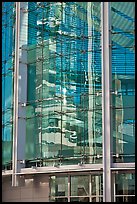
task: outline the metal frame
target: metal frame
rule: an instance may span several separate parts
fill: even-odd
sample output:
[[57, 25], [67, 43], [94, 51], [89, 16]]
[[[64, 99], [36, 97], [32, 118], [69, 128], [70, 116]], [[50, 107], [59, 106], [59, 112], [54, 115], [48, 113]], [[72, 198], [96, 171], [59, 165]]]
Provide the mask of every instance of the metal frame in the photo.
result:
[[110, 76], [111, 70], [110, 41], [110, 20], [109, 22], [110, 16], [110, 10], [109, 5], [110, 7], [110, 2], [101, 2], [101, 31], [102, 59], [102, 125], [103, 145], [103, 202], [111, 202], [111, 169], [110, 171], [111, 165], [111, 129], [110, 118], [111, 114], [110, 107]]
[[[101, 164], [85, 164], [83, 167], [78, 165], [66, 165], [58, 167], [38, 167], [34, 169], [30, 168], [22, 168], [19, 173], [15, 173], [19, 175], [28, 174], [37, 174], [42, 173], [46, 174], [53, 173], [53, 174], [60, 173], [70, 173], [77, 172], [77, 174], [83, 172], [98, 172], [103, 170], [103, 165]], [[116, 171], [122, 171], [122, 170], [126, 172], [127, 171], [135, 171], [135, 163], [113, 163], [111, 169], [111, 171], [112, 173]], [[12, 175], [13, 171], [14, 170], [3, 170], [2, 172], [2, 176], [5, 176]]]
[[69, 174], [68, 177], [68, 202], [70, 202], [70, 190], [71, 186], [70, 188], [71, 184], [71, 178]]
[[18, 128], [18, 86], [19, 68], [19, 44], [20, 26], [20, 2], [16, 2], [16, 25], [15, 30], [16, 28], [15, 39], [15, 58], [14, 75], [14, 104], [13, 119], [14, 123], [13, 124], [13, 147], [12, 164], [13, 173], [12, 176], [12, 185], [15, 186], [17, 182], [16, 171], [17, 173], [17, 146]]
[[92, 188], [91, 177], [91, 173], [89, 176], [90, 180], [89, 178], [89, 202], [92, 202], [91, 196], [92, 192]]
[[[81, 173], [83, 174], [68, 174], [62, 175], [58, 174], [55, 176], [60, 176], [58, 177], [63, 176], [61, 177], [66, 176], [68, 179], [68, 196], [52, 196], [55, 198], [66, 198], [66, 197], [68, 198], [68, 202], [71, 202], [71, 198], [83, 198], [81, 197], [85, 198], [85, 197], [89, 198], [89, 202], [92, 202], [92, 198], [94, 198], [98, 199], [103, 197], [103, 195], [92, 195], [92, 173], [90, 172], [87, 174], [89, 175], [85, 174]], [[88, 176], [89, 178], [89, 184], [88, 182], [89, 186], [89, 194], [87, 195], [77, 195], [73, 196], [69, 194], [71, 194], [71, 176], [79, 176], [83, 175], [81, 176], [85, 175]], [[95, 172], [93, 175], [97, 175]], [[102, 175], [100, 174], [102, 173], [98, 174], [98, 175]], [[95, 179], [98, 178], [97, 176]]]
[[114, 196], [113, 197], [113, 201], [116, 202], [115, 196], [116, 192], [116, 188], [115, 184], [116, 186], [115, 181], [115, 174], [111, 175], [113, 176], [113, 192]]
[[28, 3], [24, 2], [16, 2], [16, 17], [15, 48], [15, 56], [14, 77], [14, 113], [13, 136], [13, 145], [12, 166], [13, 171], [12, 178], [12, 186], [17, 186], [18, 184], [17, 172], [21, 172], [20, 171], [21, 168], [25, 167], [25, 149], [26, 127], [26, 119], [25, 121], [26, 113], [26, 104], [25, 106], [27, 99], [27, 47], [26, 49], [28, 36], [27, 33], [27, 27], [23, 24], [25, 23], [23, 22], [28, 20], [28, 14], [23, 12], [26, 8]]
[[[91, 36], [88, 41], [88, 76], [89, 84], [93, 84], [93, 73], [92, 73], [93, 71], [92, 66], [93, 68], [92, 63], [92, 51], [91, 53], [92, 47], [92, 22], [91, 18], [92, 12], [92, 2], [87, 2], [87, 13], [88, 29], [88, 36]], [[93, 112], [88, 110], [88, 133], [89, 139], [88, 137], [89, 141], [90, 151], [91, 156], [93, 153], [94, 155], [93, 150], [93, 139], [94, 135], [92, 133], [92, 128], [91, 124], [93, 124]], [[90, 85], [89, 88], [89, 93], [88, 91], [89, 97], [89, 103], [88, 101], [90, 109], [93, 109], [93, 91], [94, 93], [93, 87], [92, 89]], [[91, 163], [93, 159], [94, 158], [90, 158]]]
[[[40, 173], [49, 174], [66, 173], [67, 175], [70, 173], [75, 173], [79, 174], [82, 172], [103, 172], [103, 202], [112, 202], [112, 195], [111, 191], [112, 187], [111, 183], [112, 173], [120, 170], [127, 171], [131, 171], [135, 169], [135, 163], [112, 163], [111, 158], [112, 147], [111, 134], [111, 98], [110, 92], [111, 88], [111, 62], [110, 27], [110, 2], [101, 2], [101, 26], [102, 60], [102, 118], [103, 140], [103, 164], [85, 164], [81, 166], [77, 165], [68, 165], [56, 167], [36, 167], [35, 169], [29, 168], [24, 168], [24, 163], [21, 164], [20, 161], [23, 161], [25, 157], [25, 139], [26, 135], [25, 129], [26, 125], [26, 121], [23, 119], [26, 114], [26, 109], [25, 105], [27, 98], [27, 47], [23, 46], [27, 41], [27, 27], [23, 27], [23, 23], [24, 19], [27, 21], [28, 13], [23, 11], [27, 6], [27, 2], [16, 2], [16, 16], [15, 55], [14, 81], [14, 113], [13, 136], [13, 146], [12, 167], [11, 171], [6, 171], [2, 172], [3, 177], [4, 176], [12, 175], [12, 185], [17, 187], [18, 183], [18, 175], [33, 174], [38, 174]], [[90, 65], [91, 61], [89, 59], [88, 70], [90, 72]], [[91, 3], [89, 2], [87, 7], [91, 8]], [[89, 25], [91, 22], [90, 17], [88, 21]], [[90, 73], [88, 78], [90, 78], [92, 73]], [[70, 187], [70, 183], [68, 181], [68, 187]], [[91, 182], [90, 184], [90, 193], [91, 191]], [[68, 195], [69, 199], [70, 202], [70, 195]], [[92, 12], [88, 10], [89, 14]], [[24, 37], [24, 30], [26, 33]], [[87, 56], [90, 58], [91, 54]], [[21, 78], [18, 78], [20, 74]], [[26, 83], [23, 83], [25, 79]], [[91, 45], [89, 43], [89, 48]], [[92, 42], [92, 39], [89, 40]], [[91, 121], [90, 114], [89, 116]]]

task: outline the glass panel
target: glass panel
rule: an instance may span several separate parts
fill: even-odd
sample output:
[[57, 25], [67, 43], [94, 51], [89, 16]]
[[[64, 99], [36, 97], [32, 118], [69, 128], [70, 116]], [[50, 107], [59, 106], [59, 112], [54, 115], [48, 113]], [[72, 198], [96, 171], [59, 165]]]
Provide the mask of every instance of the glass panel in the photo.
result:
[[[53, 165], [53, 160], [57, 160], [64, 164], [77, 164], [81, 162], [88, 163], [102, 163], [102, 157], [96, 157], [96, 155], [102, 155], [102, 122], [101, 99], [101, 71], [100, 36], [100, 2], [81, 2], [28, 2], [28, 74], [28, 102], [29, 104], [33, 102], [36, 115], [36, 119], [38, 124], [40, 123], [41, 139], [39, 140], [39, 146], [41, 150], [40, 156], [43, 161], [43, 165]], [[39, 138], [38, 131], [36, 130], [37, 126], [34, 126], [36, 137]]]
[[[28, 72], [27, 81], [26, 147], [26, 160], [40, 160], [43, 165], [51, 166], [55, 163], [67, 164], [90, 163], [102, 163], [102, 98], [101, 94], [102, 90], [102, 86], [101, 77], [102, 73], [101, 66], [101, 41], [100, 36], [101, 21], [100, 17], [101, 11], [100, 6], [100, 2], [28, 2], [28, 21], [25, 22], [28, 29], [27, 60], [27, 68]], [[111, 2], [111, 19], [112, 25], [111, 29], [112, 49], [112, 124], [113, 150], [114, 162], [134, 162], [135, 146], [135, 74], [134, 27], [135, 29], [134, 21], [135, 7], [133, 2], [128, 3], [119, 2]], [[3, 152], [3, 163], [7, 162], [11, 162], [12, 138], [12, 127], [13, 91], [11, 87], [13, 87], [14, 48], [15, 46], [14, 37], [15, 11], [15, 2], [3, 2], [2, 29], [2, 92], [3, 130], [2, 134]], [[8, 154], [5, 148], [8, 146]]]
[[50, 181], [50, 197], [54, 196], [58, 196], [62, 197], [63, 196], [67, 196], [68, 194], [68, 179], [67, 175], [66, 177], [61, 177], [51, 176]]
[[103, 202], [103, 197], [92, 197], [91, 200], [91, 202]]
[[10, 169], [11, 169], [12, 151], [12, 137], [13, 131], [12, 133], [13, 119], [13, 76], [14, 56], [14, 51], [13, 53], [14, 47], [14, 35], [15, 13], [14, 2], [3, 2], [2, 5], [2, 162], [3, 168]]
[[[25, 145], [26, 151], [26, 160], [34, 160], [34, 158], [39, 158], [40, 156], [40, 152], [41, 146], [38, 144], [40, 144], [39, 141], [41, 138], [41, 133], [39, 129], [38, 128], [38, 119], [37, 121], [35, 115], [36, 115], [34, 106], [33, 105], [29, 105], [28, 107], [27, 105], [27, 111], [26, 109], [27, 114], [26, 117], [27, 115], [26, 126], [26, 147]], [[39, 136], [39, 137], [37, 136], [38, 134]]]
[[71, 196], [88, 196], [89, 194], [89, 176], [84, 175], [82, 176], [71, 176]]
[[49, 200], [51, 201], [49, 202], [68, 202], [68, 198], [53, 198]]
[[98, 195], [103, 195], [103, 179], [102, 175], [91, 175], [91, 195], [94, 196], [92, 195], [100, 196]]
[[[134, 34], [135, 24], [134, 25], [135, 6], [133, 2], [129, 4], [121, 2], [120, 3], [112, 2], [111, 5], [111, 14], [112, 28], [111, 32], [112, 42], [112, 112], [113, 146], [114, 162], [135, 162], [135, 52], [134, 48], [135, 44], [135, 38]], [[128, 9], [129, 12], [127, 12], [127, 7]]]
[[135, 196], [129, 196], [131, 197], [127, 196], [117, 196], [116, 198], [116, 202], [135, 202]]
[[74, 198], [70, 198], [70, 202], [89, 202], [89, 197], [72, 197]]
[[116, 175], [116, 195], [135, 195], [135, 174], [133, 173], [126, 173], [120, 174], [121, 173], [117, 174]]

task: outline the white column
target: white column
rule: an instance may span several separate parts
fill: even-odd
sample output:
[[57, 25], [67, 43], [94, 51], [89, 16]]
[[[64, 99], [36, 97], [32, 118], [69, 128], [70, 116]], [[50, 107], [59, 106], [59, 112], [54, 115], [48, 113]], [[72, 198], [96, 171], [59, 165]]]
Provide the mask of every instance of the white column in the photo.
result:
[[111, 128], [110, 111], [110, 80], [111, 68], [110, 49], [110, 20], [110, 13], [109, 7], [110, 2], [101, 2], [101, 31], [102, 59], [102, 124], [103, 144], [103, 202], [111, 202], [111, 169], [110, 171], [111, 163]]
[[112, 176], [114, 177], [112, 177], [113, 179], [113, 195], [112, 193], [113, 197], [113, 200], [111, 201], [116, 202], [116, 196], [115, 198], [116, 194], [116, 178], [115, 180], [116, 174], [114, 172]]
[[15, 38], [15, 55], [14, 76], [14, 103], [13, 116], [14, 120], [13, 127], [13, 145], [12, 166], [13, 171], [12, 178], [12, 186], [17, 186], [18, 184], [16, 173], [19, 172], [22, 167], [24, 167], [25, 163], [24, 164], [25, 156], [25, 149], [26, 127], [26, 112], [27, 90], [27, 39], [27, 33], [28, 13], [23, 11], [27, 9], [28, 2], [16, 2], [16, 17]]
[[70, 197], [71, 185], [71, 177], [72, 176], [68, 175], [68, 202], [70, 202]]
[[100, 184], [99, 186], [100, 182], [99, 176], [95, 176], [95, 180], [96, 188], [96, 202], [99, 202], [99, 198], [100, 194], [99, 195], [99, 190]]
[[[88, 29], [88, 37], [89, 35], [88, 42], [88, 74], [89, 90], [88, 94], [89, 99], [89, 103], [88, 118], [88, 132], [89, 148], [89, 154], [93, 155], [94, 153], [93, 144], [93, 140], [94, 138], [92, 126], [93, 122], [93, 114], [94, 116], [93, 109], [93, 99], [94, 101], [93, 92], [94, 94], [93, 85], [94, 81], [93, 80], [93, 73], [94, 75], [93, 71], [92, 66], [93, 68], [92, 63], [92, 25], [93, 27], [92, 22], [92, 18], [91, 20], [92, 12], [92, 2], [88, 2], [87, 5], [87, 13]], [[93, 158], [91, 158], [89, 159], [90, 163], [92, 162]]]
[[91, 178], [92, 180], [92, 175], [90, 173], [89, 178], [89, 202], [92, 202], [92, 196], [91, 198], [92, 194], [92, 183]]

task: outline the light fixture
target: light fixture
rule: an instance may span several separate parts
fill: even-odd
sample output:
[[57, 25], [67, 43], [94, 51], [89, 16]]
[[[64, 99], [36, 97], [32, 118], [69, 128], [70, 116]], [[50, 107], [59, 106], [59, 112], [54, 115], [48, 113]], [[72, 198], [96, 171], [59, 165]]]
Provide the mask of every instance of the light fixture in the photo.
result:
[[26, 107], [26, 103], [21, 103], [21, 107]]
[[21, 164], [25, 164], [25, 160], [20, 160], [20, 162]]
[[119, 158], [119, 154], [116, 154], [116, 158]]

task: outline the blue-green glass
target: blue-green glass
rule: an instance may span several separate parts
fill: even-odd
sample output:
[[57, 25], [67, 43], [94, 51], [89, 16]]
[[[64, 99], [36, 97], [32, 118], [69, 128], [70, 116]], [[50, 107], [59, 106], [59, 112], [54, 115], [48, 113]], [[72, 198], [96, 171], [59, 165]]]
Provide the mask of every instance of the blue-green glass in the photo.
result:
[[[37, 151], [39, 151], [39, 155], [43, 160], [43, 165], [52, 165], [55, 161], [60, 162], [63, 164], [76, 164], [82, 160], [84, 163], [100, 163], [102, 159], [97, 159], [95, 155], [102, 155], [102, 125], [101, 96], [96, 92], [101, 93], [101, 72], [100, 27], [100, 3], [96, 2], [92, 3], [82, 2], [62, 2], [42, 2], [38, 3], [30, 2], [28, 4], [29, 11], [28, 26], [28, 92], [27, 96], [28, 103], [35, 113], [35, 121], [34, 126], [35, 138], [38, 142], [33, 146], [37, 145]], [[88, 9], [90, 9], [90, 14], [89, 16]], [[29, 124], [29, 118], [26, 123]]]
[[8, 167], [11, 162], [12, 158], [12, 135], [13, 113], [13, 71], [14, 59], [13, 55], [14, 47], [14, 20], [15, 22], [14, 15], [14, 2], [3, 2], [2, 7], [2, 164]]
[[134, 50], [135, 42], [134, 30], [135, 28], [134, 21], [135, 7], [134, 2], [130, 2], [129, 4], [121, 2], [120, 3], [112, 2], [111, 5], [111, 13], [112, 31], [111, 35], [112, 39], [112, 91], [116, 93], [112, 95], [112, 126], [113, 142], [113, 146], [114, 162], [135, 162], [135, 48]]
[[[89, 163], [102, 163], [102, 96], [101, 77], [102, 73], [101, 66], [101, 24], [100, 17], [101, 13], [100, 2], [28, 2], [28, 21], [25, 22], [28, 27], [27, 58], [27, 98], [26, 121], [26, 160], [43, 159], [43, 165], [53, 165], [55, 162], [65, 164], [76, 164], [80, 162]], [[135, 8], [133, 2], [111, 2], [111, 18], [112, 72], [112, 102], [112, 129], [114, 162], [134, 162], [135, 144], [135, 81], [134, 30], [134, 20]], [[2, 139], [3, 145], [3, 164], [11, 161], [12, 137], [12, 127], [13, 91], [11, 87], [13, 87], [14, 47], [15, 47], [14, 36], [15, 13], [14, 2], [3, 2], [2, 31], [2, 107], [3, 115], [2, 119], [3, 125]], [[5, 152], [8, 144], [8, 152]]]
[[[102, 161], [94, 156], [102, 154], [102, 131], [101, 100], [101, 96], [98, 94], [96, 98], [96, 93], [101, 91], [101, 66], [100, 43], [100, 3], [96, 3], [78, 2], [71, 2], [63, 3], [57, 2], [53, 4], [53, 2], [41, 2], [38, 4], [29, 1], [28, 6], [29, 10], [28, 21], [28, 91], [27, 98], [29, 106], [35, 113], [32, 120], [35, 120], [35, 124], [32, 130], [36, 133], [30, 137], [34, 137], [35, 145], [34, 150], [39, 148], [39, 154], [35, 157], [41, 157], [44, 161], [44, 165], [51, 165], [57, 160], [64, 164], [76, 164], [82, 160], [86, 163], [97, 163]], [[87, 11], [90, 7], [91, 11], [90, 15], [89, 17]], [[90, 46], [96, 52], [91, 52]], [[88, 24], [92, 21], [92, 26]], [[30, 117], [27, 112], [27, 118]], [[29, 124], [29, 118], [26, 123]], [[28, 129], [27, 127], [27, 138], [28, 136]]]

